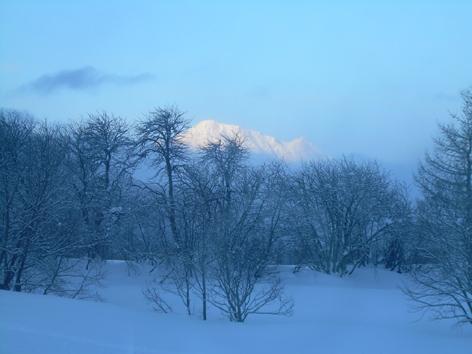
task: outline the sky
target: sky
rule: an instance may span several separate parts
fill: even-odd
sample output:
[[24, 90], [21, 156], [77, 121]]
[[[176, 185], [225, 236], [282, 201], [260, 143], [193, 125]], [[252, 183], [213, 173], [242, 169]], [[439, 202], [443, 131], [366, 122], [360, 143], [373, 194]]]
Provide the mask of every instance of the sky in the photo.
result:
[[461, 111], [460, 92], [472, 86], [472, 27], [470, 23], [472, 1], [437, 0], [357, 1], [340, 0], [322, 1], [178, 1], [94, 1], [0, 0], [0, 107], [25, 110], [40, 118], [64, 122], [78, 119], [94, 111], [105, 110], [134, 121], [142, 118], [147, 111], [162, 105], [178, 105], [194, 123], [208, 118], [257, 130], [283, 140], [303, 136], [317, 146], [322, 153], [332, 156], [355, 155], [377, 159], [394, 169], [411, 172], [430, 144], [438, 122], [447, 121], [449, 114]]

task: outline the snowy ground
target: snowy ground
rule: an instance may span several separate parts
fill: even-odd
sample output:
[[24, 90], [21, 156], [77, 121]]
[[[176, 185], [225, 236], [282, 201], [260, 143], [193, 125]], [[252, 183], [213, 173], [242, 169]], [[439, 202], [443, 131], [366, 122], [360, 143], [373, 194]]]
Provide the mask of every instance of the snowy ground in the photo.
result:
[[152, 312], [141, 292], [147, 276], [130, 277], [125, 264], [121, 262], [110, 262], [106, 267], [107, 275], [100, 293], [104, 302], [96, 302], [0, 291], [0, 354], [99, 354], [192, 353], [218, 354], [222, 353], [293, 354], [314, 353], [385, 354], [389, 353], [472, 354], [472, 328], [455, 326], [450, 322], [431, 321], [412, 312], [408, 302], [398, 288], [404, 279], [401, 275], [381, 270], [361, 270], [351, 278], [341, 279], [307, 271], [293, 275], [288, 271], [284, 273], [287, 291], [295, 300], [295, 313], [291, 318], [266, 316], [252, 317], [245, 324], [230, 323], [215, 312], [207, 322], [200, 321], [197, 316], [190, 318], [183, 314], [181, 307], [176, 307], [177, 313], [165, 315]]

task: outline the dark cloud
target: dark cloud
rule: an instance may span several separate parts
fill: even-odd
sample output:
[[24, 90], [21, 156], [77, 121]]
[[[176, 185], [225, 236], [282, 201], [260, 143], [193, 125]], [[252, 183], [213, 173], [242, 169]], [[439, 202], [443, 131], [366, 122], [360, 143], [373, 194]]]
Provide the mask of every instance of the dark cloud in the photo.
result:
[[130, 85], [150, 80], [155, 77], [148, 73], [128, 76], [124, 75], [108, 74], [103, 73], [90, 66], [72, 70], [65, 70], [50, 74], [43, 75], [29, 83], [20, 87], [20, 91], [24, 91], [33, 92], [41, 94], [49, 94], [62, 89], [67, 89], [80, 91], [96, 88], [104, 84], [119, 85]]

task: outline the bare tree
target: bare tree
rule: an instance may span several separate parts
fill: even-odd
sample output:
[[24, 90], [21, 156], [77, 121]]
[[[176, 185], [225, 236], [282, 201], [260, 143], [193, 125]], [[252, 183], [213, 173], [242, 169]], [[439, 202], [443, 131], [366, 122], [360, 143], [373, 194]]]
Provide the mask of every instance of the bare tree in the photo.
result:
[[182, 197], [180, 222], [184, 227], [188, 247], [191, 251], [192, 274], [193, 284], [193, 289], [197, 294], [201, 300], [202, 308], [202, 319], [206, 320], [212, 278], [213, 276], [212, 267], [215, 259], [213, 254], [215, 237], [215, 224], [218, 208], [217, 182], [212, 177], [206, 165], [199, 160], [194, 163], [186, 165], [184, 172], [181, 176], [181, 182], [180, 187], [182, 191]]
[[68, 153], [67, 166], [72, 177], [72, 182], [75, 198], [81, 211], [83, 223], [83, 235], [87, 238], [91, 246], [88, 253], [89, 259], [97, 257], [104, 258], [109, 252], [111, 229], [119, 216], [119, 212], [123, 207], [121, 202], [122, 194], [126, 184], [130, 184], [131, 174], [136, 162], [132, 152], [132, 143], [127, 124], [120, 118], [104, 112], [97, 114], [91, 114], [86, 121], [70, 127], [67, 136], [68, 140], [67, 149]]
[[225, 137], [220, 141], [208, 144], [204, 149], [204, 157], [219, 187], [216, 192], [218, 210], [212, 226], [215, 233], [213, 255], [214, 259], [213, 266], [214, 281], [212, 289], [211, 303], [228, 316], [231, 321], [244, 322], [249, 314], [290, 314], [292, 303], [283, 296], [283, 289], [277, 275], [276, 269], [268, 267], [273, 259], [274, 244], [279, 236], [280, 209], [270, 196], [269, 188], [265, 190], [267, 179], [262, 170], [256, 170], [245, 165], [246, 151], [240, 138], [236, 137]]
[[76, 236], [73, 213], [74, 207], [70, 202], [69, 179], [64, 164], [66, 153], [59, 128], [45, 123], [35, 123], [32, 119], [17, 112], [2, 112], [0, 119], [0, 134], [6, 137], [0, 155], [2, 163], [2, 199], [1, 208], [3, 215], [0, 227], [3, 231], [1, 255], [2, 288], [18, 291], [31, 291], [40, 289], [44, 293], [52, 292], [63, 295], [76, 296], [83, 293], [86, 286], [96, 274], [91, 272], [81, 273], [76, 261], [72, 262], [69, 258], [80, 253], [85, 247]]
[[24, 117], [20, 112], [2, 110], [0, 113], [0, 139], [2, 142], [0, 145], [0, 159], [1, 197], [0, 208], [2, 216], [1, 225], [1, 234], [0, 265], [2, 272], [2, 278], [1, 289], [10, 289], [15, 276], [15, 267], [18, 257], [15, 245], [20, 241], [18, 235], [21, 227], [18, 223], [19, 214], [18, 205], [18, 200], [20, 196], [21, 177], [27, 167], [27, 147], [36, 125], [30, 117]]
[[162, 238], [162, 247], [158, 256], [164, 261], [167, 273], [164, 280], [173, 283], [173, 290], [180, 296], [189, 315], [191, 314], [191, 295], [193, 274], [192, 253], [192, 245], [193, 233], [189, 227], [185, 197], [177, 187], [184, 164], [187, 159], [187, 147], [183, 141], [184, 134], [188, 127], [188, 121], [184, 118], [184, 114], [175, 107], [168, 107], [164, 108], [157, 108], [148, 114], [147, 119], [140, 123], [137, 129], [138, 138], [137, 143], [138, 151], [142, 157], [151, 159], [156, 170], [154, 184], [147, 183], [143, 187], [155, 195], [157, 204], [165, 208], [167, 224], [171, 234], [165, 233], [161, 234]]
[[165, 192], [161, 194], [167, 209], [169, 222], [174, 242], [179, 248], [180, 238], [176, 218], [176, 205], [174, 191], [174, 186], [177, 172], [186, 157], [187, 148], [183, 140], [184, 133], [188, 127], [188, 123], [184, 117], [184, 113], [180, 111], [175, 107], [157, 108], [148, 115], [147, 119], [140, 123], [137, 129], [138, 139], [137, 143], [138, 149], [142, 157], [148, 157], [153, 161], [154, 165], [157, 169], [156, 176], [159, 177], [161, 172], [164, 172]]
[[291, 209], [295, 234], [302, 250], [300, 262], [320, 271], [342, 275], [351, 274], [358, 266], [368, 263], [375, 246], [379, 239], [392, 231], [398, 217], [398, 201], [399, 192], [376, 163], [362, 163], [344, 158], [340, 160], [329, 160], [313, 162], [304, 166], [296, 175], [292, 188]]
[[424, 240], [422, 252], [427, 264], [416, 267], [412, 274], [416, 284], [405, 291], [416, 303], [420, 309], [432, 312], [438, 319], [453, 318], [459, 322], [472, 324], [472, 93], [467, 91], [462, 94], [464, 105], [461, 115], [452, 115], [452, 123], [440, 125], [440, 134], [434, 141], [434, 151], [426, 156], [418, 171], [417, 180], [422, 192], [422, 198], [418, 205], [418, 231]]

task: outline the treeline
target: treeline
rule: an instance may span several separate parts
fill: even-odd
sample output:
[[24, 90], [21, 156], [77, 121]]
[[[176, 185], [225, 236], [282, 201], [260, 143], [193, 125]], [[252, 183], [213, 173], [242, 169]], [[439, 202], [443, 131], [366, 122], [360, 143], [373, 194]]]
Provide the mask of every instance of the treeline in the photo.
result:
[[[84, 121], [66, 125], [54, 125], [36, 120], [24, 113], [2, 110], [0, 114], [0, 289], [52, 293], [75, 297], [92, 295], [86, 291], [101, 278], [101, 260], [120, 259], [149, 265], [156, 269], [157, 279], [145, 289], [144, 294], [160, 312], [172, 310], [162, 294], [169, 290], [178, 295], [190, 315], [197, 300], [202, 319], [206, 319], [209, 305], [218, 308], [233, 321], [243, 321], [253, 313], [290, 314], [294, 303], [284, 295], [277, 265], [288, 264], [320, 271], [345, 276], [366, 265], [374, 265], [412, 274], [417, 284], [404, 291], [422, 306], [434, 310], [439, 317], [454, 317], [464, 322], [472, 322], [472, 95], [464, 93], [464, 113], [454, 117], [451, 125], [442, 126], [434, 154], [427, 155], [416, 176], [424, 196], [416, 203], [411, 203], [407, 190], [376, 163], [346, 158], [316, 160], [291, 169], [279, 160], [260, 165], [251, 164], [242, 137], [226, 136], [217, 141], [210, 141], [197, 151], [190, 150], [183, 139], [189, 123], [176, 107], [158, 108], [148, 114], [144, 120], [131, 127], [122, 119], [107, 113], [92, 114]], [[150, 178], [138, 178], [142, 169], [152, 173]]]

